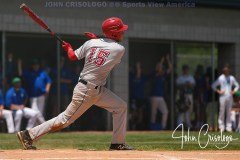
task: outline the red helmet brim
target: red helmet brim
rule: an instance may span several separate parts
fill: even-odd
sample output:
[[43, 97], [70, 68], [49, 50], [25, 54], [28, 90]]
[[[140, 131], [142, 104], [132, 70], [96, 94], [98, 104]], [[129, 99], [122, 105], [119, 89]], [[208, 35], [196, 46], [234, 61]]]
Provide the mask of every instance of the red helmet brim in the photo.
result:
[[122, 32], [127, 30], [128, 29], [128, 25], [126, 25], [124, 24], [122, 28], [118, 30], [118, 32]]

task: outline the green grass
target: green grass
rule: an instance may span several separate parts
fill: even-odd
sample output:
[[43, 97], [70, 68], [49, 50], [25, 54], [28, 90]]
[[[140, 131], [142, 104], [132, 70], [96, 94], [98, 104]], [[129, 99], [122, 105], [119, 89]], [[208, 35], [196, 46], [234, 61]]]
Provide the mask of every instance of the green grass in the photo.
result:
[[[91, 150], [108, 150], [109, 145], [111, 141], [111, 137], [112, 137], [110, 132], [60, 132], [56, 133], [50, 134], [44, 137], [36, 143], [36, 146], [41, 149], [70, 149]], [[211, 141], [205, 149], [200, 148], [197, 141], [191, 142], [184, 142], [183, 149], [181, 149], [181, 139], [172, 139], [172, 131], [167, 131], [163, 132], [128, 132], [127, 137], [127, 143], [132, 146], [139, 150], [198, 150], [218, 150]], [[0, 150], [16, 149], [20, 149], [21, 147], [15, 134], [0, 134]], [[233, 141], [223, 150], [240, 150], [240, 134], [236, 133], [232, 133], [230, 134], [224, 133], [224, 135], [232, 135], [233, 138], [238, 138], [238, 140]], [[198, 137], [198, 132], [191, 132], [189, 133], [193, 136]], [[220, 135], [220, 133], [216, 132], [208, 132], [212, 135]], [[205, 138], [201, 141], [204, 143], [206, 142], [207, 138]], [[178, 136], [182, 133], [177, 131], [176, 136]], [[218, 144], [219, 146], [223, 146], [223, 144]], [[187, 134], [186, 130], [183, 134]]]

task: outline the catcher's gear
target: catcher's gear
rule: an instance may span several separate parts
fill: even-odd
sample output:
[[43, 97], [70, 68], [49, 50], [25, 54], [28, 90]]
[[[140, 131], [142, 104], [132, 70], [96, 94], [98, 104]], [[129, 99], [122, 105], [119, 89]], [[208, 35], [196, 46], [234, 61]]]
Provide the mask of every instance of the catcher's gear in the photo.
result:
[[113, 17], [106, 19], [102, 24], [102, 30], [106, 37], [111, 39], [118, 40], [116, 41], [120, 40], [120, 38], [123, 32], [127, 30], [128, 28], [128, 26], [124, 24], [120, 18], [114, 17]]

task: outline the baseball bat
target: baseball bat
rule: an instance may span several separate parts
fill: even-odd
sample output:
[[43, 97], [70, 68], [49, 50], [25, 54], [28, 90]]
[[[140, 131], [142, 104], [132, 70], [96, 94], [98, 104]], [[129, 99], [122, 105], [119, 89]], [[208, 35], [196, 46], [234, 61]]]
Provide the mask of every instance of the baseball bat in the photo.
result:
[[35, 13], [25, 4], [24, 3], [20, 5], [20, 9], [22, 9], [30, 18], [44, 29], [49, 32], [52, 36], [62, 43], [63, 43], [63, 40], [51, 30], [47, 24]]

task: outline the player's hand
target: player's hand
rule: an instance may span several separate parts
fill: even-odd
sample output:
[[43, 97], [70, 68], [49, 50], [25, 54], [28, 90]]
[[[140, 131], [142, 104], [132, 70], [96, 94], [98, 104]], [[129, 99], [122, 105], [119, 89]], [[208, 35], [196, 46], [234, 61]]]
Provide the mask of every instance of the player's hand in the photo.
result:
[[24, 105], [20, 105], [19, 108], [21, 110], [23, 110], [25, 106]]
[[231, 91], [231, 93], [233, 96], [236, 92], [237, 91]]
[[90, 32], [85, 32], [84, 35], [89, 39], [97, 39], [98, 38], [94, 33]]
[[67, 53], [69, 49], [72, 49], [72, 47], [70, 43], [63, 41], [62, 46], [63, 50], [64, 49]]
[[218, 90], [217, 93], [221, 95], [225, 93], [225, 91], [223, 90]]

